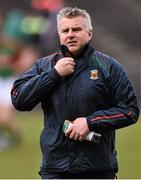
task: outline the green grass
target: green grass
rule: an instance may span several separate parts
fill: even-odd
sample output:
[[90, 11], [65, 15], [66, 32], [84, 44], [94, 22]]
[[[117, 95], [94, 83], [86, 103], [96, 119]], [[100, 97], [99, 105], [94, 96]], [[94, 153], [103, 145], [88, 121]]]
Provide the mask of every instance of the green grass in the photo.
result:
[[16, 178], [23, 179], [33, 179], [40, 178], [38, 174], [39, 169], [40, 165], [41, 151], [40, 153], [39, 139], [40, 133], [42, 126], [42, 115], [39, 113], [28, 112], [26, 113], [16, 113], [16, 120], [18, 124], [19, 124], [22, 131], [22, 141], [20, 145], [11, 148], [0, 152], [0, 179], [18, 179]]
[[117, 130], [117, 143], [116, 141], [117, 146], [119, 166], [119, 170], [118, 177], [124, 179], [141, 179], [141, 125], [140, 123], [141, 117], [137, 123], [129, 127], [123, 129]]
[[[27, 112], [25, 113], [17, 112], [15, 116], [17, 122], [21, 127], [23, 138], [21, 144], [12, 148], [8, 149], [4, 151], [0, 151], [0, 179], [36, 179], [41, 177], [38, 174], [40, 163], [41, 155], [39, 143], [40, 132], [42, 128], [43, 121], [43, 117], [41, 113], [34, 111], [32, 112]], [[117, 130], [117, 139], [116, 144], [118, 153], [119, 169], [118, 178], [125, 179], [130, 179], [130, 178], [134, 179], [141, 178], [141, 141], [140, 139], [141, 135], [141, 126], [139, 121], [138, 123], [132, 126], [123, 129]]]

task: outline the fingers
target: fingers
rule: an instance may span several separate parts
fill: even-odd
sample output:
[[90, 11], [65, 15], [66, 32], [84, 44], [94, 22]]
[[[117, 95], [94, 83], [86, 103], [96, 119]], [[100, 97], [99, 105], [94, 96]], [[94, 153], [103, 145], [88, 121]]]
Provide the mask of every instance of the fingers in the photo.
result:
[[73, 59], [74, 58], [63, 58], [61, 59], [56, 63], [55, 68], [59, 74], [63, 77], [73, 73], [75, 68], [75, 63]]
[[78, 141], [82, 141], [84, 140], [86, 136], [89, 132], [90, 131], [88, 127], [87, 122], [85, 117], [81, 117], [76, 119], [72, 122], [74, 123], [71, 123], [71, 127], [68, 128], [65, 133], [65, 136], [70, 138], [71, 139]]
[[83, 141], [85, 139], [79, 134], [81, 133], [76, 133], [73, 139], [77, 141]]
[[64, 65], [67, 70], [71, 73], [74, 72], [75, 64], [74, 59], [70, 58], [66, 58], [65, 60], [64, 58]]
[[65, 136], [70, 138], [71, 139], [78, 141], [83, 141], [84, 140], [84, 136], [82, 135], [78, 132], [74, 130], [73, 131], [73, 127], [70, 127], [67, 131], [66, 129]]
[[80, 133], [72, 132], [71, 134], [70, 132], [69, 138], [77, 141], [83, 141], [84, 139], [84, 138]]

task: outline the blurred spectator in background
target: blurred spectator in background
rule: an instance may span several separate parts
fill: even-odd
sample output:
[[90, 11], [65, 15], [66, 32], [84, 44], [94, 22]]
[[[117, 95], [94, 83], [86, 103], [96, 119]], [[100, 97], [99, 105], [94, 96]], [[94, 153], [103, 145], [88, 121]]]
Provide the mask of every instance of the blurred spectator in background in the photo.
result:
[[46, 55], [52, 52], [58, 43], [57, 35], [56, 16], [58, 12], [63, 6], [63, 0], [31, 0], [30, 3], [32, 10], [29, 14], [23, 10], [19, 9], [14, 9], [8, 12], [8, 13], [4, 19], [0, 18], [0, 26], [1, 30], [0, 39], [0, 112], [1, 110], [0, 117], [0, 148], [2, 149], [9, 146], [14, 143], [19, 141], [20, 135], [20, 130], [16, 123], [13, 119], [13, 114], [14, 110], [11, 102], [10, 93], [11, 87], [15, 79], [21, 73], [29, 68], [35, 61], [40, 56]]
[[30, 36], [25, 33], [22, 31], [22, 27], [23, 19], [25, 18], [25, 14], [23, 11], [19, 10], [14, 10], [9, 12], [3, 21], [1, 21], [0, 47], [0, 113], [0, 149], [4, 149], [16, 143], [21, 141], [21, 130], [14, 120], [13, 117], [14, 110], [11, 101], [10, 92], [13, 82], [18, 75], [29, 68], [35, 60], [38, 55], [35, 50], [33, 53], [33, 50], [32, 45], [30, 48], [30, 43], [31, 41]]
[[63, 6], [63, 0], [32, 0], [31, 3], [32, 8], [36, 11], [36, 13], [42, 17], [43, 22], [40, 33], [39, 42], [41, 47], [42, 53], [42, 55], [47, 55], [50, 53], [52, 53], [54, 48], [55, 48], [59, 41], [58, 40], [57, 30], [56, 21], [56, 16], [58, 12]]

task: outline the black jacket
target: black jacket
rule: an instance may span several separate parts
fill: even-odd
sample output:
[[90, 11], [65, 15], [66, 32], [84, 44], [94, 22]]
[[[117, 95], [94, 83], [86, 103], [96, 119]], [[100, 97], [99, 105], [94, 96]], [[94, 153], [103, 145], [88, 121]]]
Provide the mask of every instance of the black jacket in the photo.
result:
[[[12, 96], [12, 101], [15, 108], [21, 111], [28, 111], [33, 109], [37, 104], [41, 102], [44, 114], [44, 128], [42, 132], [40, 141], [43, 158], [42, 166], [47, 170], [60, 172], [65, 171], [76, 172], [90, 170], [96, 170], [117, 169], [117, 163], [115, 147], [115, 130], [132, 124], [137, 121], [139, 114], [139, 109], [134, 91], [121, 65], [116, 60], [109, 56], [94, 50], [92, 47], [88, 46], [79, 56], [75, 57], [76, 66], [74, 74], [65, 78], [61, 78], [54, 67], [58, 59], [62, 58], [63, 56], [61, 52], [56, 53], [47, 57], [38, 60], [30, 70], [22, 75], [19, 79], [15, 81], [11, 94]], [[65, 137], [62, 129], [65, 118], [72, 121], [78, 117], [86, 117], [88, 123], [89, 129], [102, 134], [102, 137], [99, 143], [84, 141], [83, 142], [75, 141]]]

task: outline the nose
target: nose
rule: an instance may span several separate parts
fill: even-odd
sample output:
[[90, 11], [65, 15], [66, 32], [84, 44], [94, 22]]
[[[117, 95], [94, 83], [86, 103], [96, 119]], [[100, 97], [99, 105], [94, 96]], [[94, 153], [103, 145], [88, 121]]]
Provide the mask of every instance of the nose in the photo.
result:
[[69, 38], [70, 38], [74, 37], [74, 33], [73, 32], [71, 29], [69, 29], [68, 34], [67, 34]]

